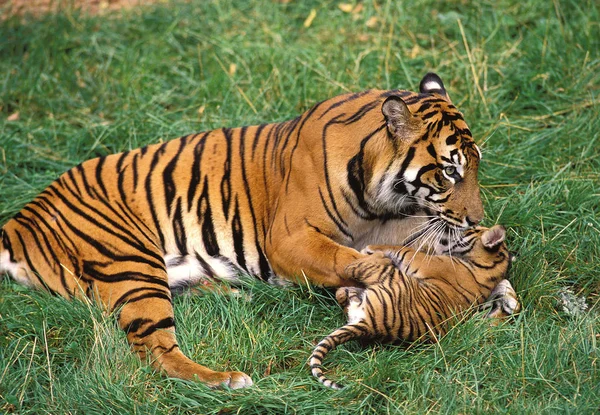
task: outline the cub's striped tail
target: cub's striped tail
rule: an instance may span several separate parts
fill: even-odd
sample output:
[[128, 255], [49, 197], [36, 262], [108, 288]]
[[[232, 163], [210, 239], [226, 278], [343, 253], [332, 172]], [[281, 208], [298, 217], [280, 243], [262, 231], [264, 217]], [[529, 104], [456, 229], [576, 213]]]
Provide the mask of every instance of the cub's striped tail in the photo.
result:
[[309, 363], [312, 375], [318, 379], [322, 384], [333, 389], [339, 390], [343, 388], [344, 386], [329, 379], [324, 375], [322, 364], [326, 355], [340, 345], [350, 341], [365, 337], [365, 331], [366, 327], [362, 327], [357, 324], [348, 324], [336, 330], [319, 342], [319, 343], [312, 352]]

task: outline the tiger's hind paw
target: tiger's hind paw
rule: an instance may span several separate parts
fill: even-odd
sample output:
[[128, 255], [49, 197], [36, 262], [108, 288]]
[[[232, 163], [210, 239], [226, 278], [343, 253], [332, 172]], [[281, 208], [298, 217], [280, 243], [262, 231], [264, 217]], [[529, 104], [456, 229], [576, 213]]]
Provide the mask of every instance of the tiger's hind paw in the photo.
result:
[[490, 308], [486, 316], [487, 318], [496, 319], [502, 319], [520, 312], [521, 306], [517, 298], [516, 292], [508, 280], [504, 279], [493, 289], [490, 295], [482, 307], [482, 309]]
[[230, 377], [229, 382], [227, 386], [232, 389], [238, 389], [252, 386], [253, 382], [251, 378], [246, 374], [242, 372], [230, 372]]
[[217, 379], [208, 382], [208, 385], [213, 388], [220, 388], [224, 386], [233, 389], [237, 389], [249, 387], [253, 385], [252, 379], [246, 374], [242, 372], [217, 372]]

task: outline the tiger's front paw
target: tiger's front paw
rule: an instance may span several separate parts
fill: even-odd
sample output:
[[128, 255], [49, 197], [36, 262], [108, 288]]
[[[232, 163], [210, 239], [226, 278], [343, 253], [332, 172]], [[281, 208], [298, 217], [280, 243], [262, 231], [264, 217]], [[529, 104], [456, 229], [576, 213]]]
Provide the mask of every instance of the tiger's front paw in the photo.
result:
[[362, 257], [355, 260], [346, 267], [344, 273], [345, 278], [353, 280], [367, 285], [377, 280], [379, 275], [386, 269], [391, 266], [394, 267], [392, 260], [383, 252], [377, 251], [366, 257]]
[[375, 252], [377, 251], [373, 245], [368, 245], [359, 252], [362, 254], [367, 255], [371, 255]]
[[504, 279], [493, 289], [490, 295], [482, 307], [484, 309], [490, 308], [486, 316], [487, 318], [498, 319], [502, 319], [520, 312], [521, 306], [518, 301], [516, 293], [510, 282], [508, 280]]

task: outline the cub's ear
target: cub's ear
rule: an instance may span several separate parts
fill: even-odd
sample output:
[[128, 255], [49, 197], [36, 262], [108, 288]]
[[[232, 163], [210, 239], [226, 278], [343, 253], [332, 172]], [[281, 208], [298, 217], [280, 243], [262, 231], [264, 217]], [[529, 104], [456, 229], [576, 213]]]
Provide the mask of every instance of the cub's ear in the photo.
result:
[[412, 130], [413, 121], [413, 116], [405, 102], [399, 96], [393, 95], [386, 99], [382, 105], [382, 112], [386, 121], [388, 129], [392, 135], [401, 138], [406, 135], [401, 134], [406, 130]]
[[491, 249], [498, 247], [505, 239], [506, 231], [504, 227], [500, 225], [496, 225], [491, 228], [485, 231], [482, 235], [481, 239], [484, 247]]
[[437, 74], [433, 73], [427, 73], [423, 78], [420, 83], [420, 93], [435, 93], [445, 97], [449, 99], [447, 92], [441, 79]]

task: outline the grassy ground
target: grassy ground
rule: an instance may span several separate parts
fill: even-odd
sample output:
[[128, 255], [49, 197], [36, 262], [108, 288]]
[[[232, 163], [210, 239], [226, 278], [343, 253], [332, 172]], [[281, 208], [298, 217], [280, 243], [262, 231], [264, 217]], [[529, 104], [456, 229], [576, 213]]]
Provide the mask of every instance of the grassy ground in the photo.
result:
[[[515, 323], [492, 328], [476, 317], [457, 327], [438, 344], [407, 348], [347, 346], [333, 353], [327, 361], [330, 376], [350, 386], [339, 393], [324, 389], [311, 378], [306, 362], [314, 343], [344, 320], [330, 292], [302, 287], [286, 291], [255, 282], [244, 288], [253, 301], [213, 295], [179, 297], [175, 303], [181, 347], [193, 358], [215, 368], [247, 371], [257, 384], [248, 390], [212, 391], [200, 385], [163, 378], [133, 357], [112, 318], [83, 302], [69, 302], [25, 289], [7, 281], [0, 283], [0, 411], [24, 413], [424, 413], [597, 413], [600, 407], [599, 319], [600, 267], [600, 9], [594, 0], [439, 2], [367, 1], [353, 13], [340, 10], [337, 2], [217, 1], [162, 5], [109, 17], [86, 17], [67, 12], [37, 20], [0, 22], [0, 224], [13, 215], [61, 172], [90, 157], [128, 149], [195, 131], [286, 119], [295, 116], [316, 102], [345, 91], [371, 87], [417, 89], [420, 76], [432, 69], [440, 74], [484, 151], [481, 179], [488, 225], [498, 222], [510, 226], [509, 243], [520, 255], [511, 277], [525, 307]], [[589, 312], [569, 314], [560, 307], [559, 294], [565, 287], [586, 298]], [[308, 26], [312, 9], [317, 13]]]

